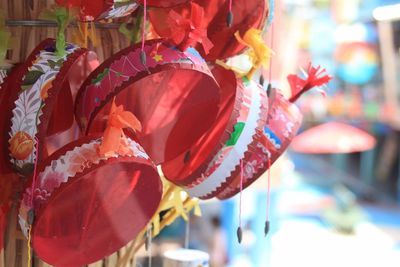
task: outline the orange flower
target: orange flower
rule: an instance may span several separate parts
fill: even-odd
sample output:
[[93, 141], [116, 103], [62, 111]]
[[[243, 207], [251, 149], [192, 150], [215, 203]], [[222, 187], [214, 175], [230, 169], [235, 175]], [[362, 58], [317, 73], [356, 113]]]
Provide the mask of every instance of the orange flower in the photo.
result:
[[130, 128], [136, 131], [141, 131], [142, 127], [140, 122], [135, 115], [128, 111], [124, 111], [123, 106], [117, 106], [114, 98], [111, 108], [108, 120], [107, 127], [104, 133], [102, 143], [99, 147], [98, 155], [106, 156], [110, 156], [116, 153], [120, 155], [127, 155], [131, 153], [130, 149], [128, 148], [127, 144], [123, 130], [125, 128]]
[[11, 154], [15, 159], [19, 160], [23, 160], [27, 158], [31, 153], [33, 149], [34, 144], [33, 139], [30, 135], [25, 132], [21, 131], [18, 131], [9, 141], [10, 146], [9, 147]]
[[48, 90], [52, 88], [52, 82], [54, 81], [54, 77], [53, 79], [46, 81], [44, 85], [42, 85], [41, 92], [40, 91], [40, 96], [42, 100], [46, 99], [48, 96]]

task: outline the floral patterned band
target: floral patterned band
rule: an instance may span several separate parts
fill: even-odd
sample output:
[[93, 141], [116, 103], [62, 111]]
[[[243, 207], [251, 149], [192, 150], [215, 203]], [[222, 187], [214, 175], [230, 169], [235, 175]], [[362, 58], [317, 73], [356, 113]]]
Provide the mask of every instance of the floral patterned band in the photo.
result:
[[37, 156], [35, 136], [40, 139], [40, 134], [45, 135], [46, 133], [39, 133], [40, 126], [43, 122], [47, 123], [50, 116], [52, 103], [60, 90], [69, 90], [65, 83], [66, 74], [75, 60], [86, 51], [68, 43], [66, 50], [66, 55], [61, 58], [55, 54], [55, 40], [49, 39], [44, 42], [44, 48], [32, 53], [36, 53], [34, 59], [31, 63], [25, 63], [31, 65], [22, 75], [22, 83], [20, 87], [16, 88], [18, 95], [12, 112], [9, 146], [10, 158], [11, 162], [19, 173], [26, 175], [31, 172]]

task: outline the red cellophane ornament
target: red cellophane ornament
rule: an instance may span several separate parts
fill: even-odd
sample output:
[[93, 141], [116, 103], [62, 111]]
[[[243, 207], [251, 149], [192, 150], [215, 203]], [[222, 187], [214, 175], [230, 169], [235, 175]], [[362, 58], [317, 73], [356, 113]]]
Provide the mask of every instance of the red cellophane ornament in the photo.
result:
[[97, 1], [89, 0], [56, 0], [57, 5], [63, 6], [69, 8], [75, 8], [79, 10], [80, 18], [85, 21], [92, 21], [94, 20], [103, 13], [113, 6], [114, 1], [112, 0], [95, 0]]
[[[176, 6], [182, 4], [186, 2], [189, 2], [189, 0], [147, 0], [147, 5], [153, 7], [165, 8], [170, 7]], [[144, 4], [144, 0], [137, 0], [139, 3], [143, 5]]]
[[[176, 13], [186, 19], [191, 20], [192, 24], [199, 29], [206, 29], [208, 38], [213, 45], [209, 53], [203, 43], [199, 42], [195, 47], [207, 61], [213, 61], [217, 59], [225, 59], [238, 54], [244, 50], [245, 46], [237, 41], [234, 35], [238, 30], [242, 36], [249, 28], [261, 28], [267, 15], [268, 5], [266, 1], [257, 1], [253, 0], [249, 1], [241, 0], [237, 0], [233, 1], [232, 6], [233, 21], [231, 26], [227, 26], [227, 18], [229, 11], [229, 0], [195, 0], [172, 8], [158, 9], [154, 9], [149, 12], [151, 22], [156, 33], [163, 37], [173, 39], [176, 32], [169, 31], [166, 27], [166, 22], [177, 16], [173, 15]], [[196, 25], [199, 17], [191, 15], [194, 4], [202, 8], [204, 12], [201, 19], [201, 25]]]

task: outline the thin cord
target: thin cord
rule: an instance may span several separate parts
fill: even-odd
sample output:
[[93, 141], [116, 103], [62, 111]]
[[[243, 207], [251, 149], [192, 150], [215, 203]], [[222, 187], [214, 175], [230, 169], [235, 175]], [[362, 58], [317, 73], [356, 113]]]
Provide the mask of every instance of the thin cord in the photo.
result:
[[243, 183], [243, 160], [241, 160], [240, 163], [240, 169], [241, 167], [240, 174], [240, 202], [239, 206], [240, 204], [239, 211], [239, 226], [242, 227], [242, 199]]
[[148, 266], [151, 267], [152, 265], [152, 231], [151, 226], [150, 224], [147, 230], [147, 233], [149, 241], [148, 251], [149, 255], [149, 259]]
[[36, 156], [34, 164], [34, 170], [32, 180], [31, 191], [30, 202], [32, 208], [33, 206], [33, 195], [36, 183], [36, 176], [37, 168], [38, 158], [38, 154], [39, 142], [37, 138], [36, 137], [34, 138], [36, 142], [35, 148], [36, 150]]
[[[270, 46], [271, 50], [273, 50], [274, 40], [274, 25], [272, 21], [271, 28], [271, 35]], [[269, 67], [269, 84], [271, 84], [272, 76], [272, 63], [273, 57], [270, 58]]]
[[185, 236], [185, 249], [189, 249], [189, 245], [190, 231], [190, 214], [188, 214], [188, 218], [186, 223]]
[[268, 161], [268, 165], [267, 182], [267, 197], [266, 214], [266, 220], [269, 221], [269, 217], [270, 201], [270, 174], [271, 160], [269, 156]]
[[145, 40], [146, 25], [147, 17], [147, 0], [144, 0], [144, 12], [143, 17], [142, 34], [141, 47], [140, 58], [141, 62], [145, 67], [146, 65], [146, 54], [144, 50]]
[[141, 48], [142, 52], [144, 50], [145, 38], [146, 27], [147, 15], [147, 0], [144, 0], [144, 14], [143, 18], [142, 33], [142, 39]]
[[264, 232], [265, 236], [269, 233], [270, 225], [269, 217], [270, 203], [270, 175], [271, 159], [269, 155], [268, 162], [268, 174], [267, 180], [268, 178], [267, 198], [266, 213], [266, 218]]
[[31, 265], [31, 244], [30, 246], [31, 240], [31, 233], [32, 227], [33, 226], [29, 225], [28, 232], [28, 262], [27, 266], [30, 267]]
[[232, 0], [229, 0], [229, 12], [232, 12]]
[[[34, 164], [34, 170], [32, 180], [31, 190], [30, 203], [31, 211], [28, 213], [34, 212], [34, 191], [36, 183], [37, 168], [38, 158], [39, 140], [35, 137], [36, 144], [35, 145], [36, 152], [36, 156]], [[28, 249], [28, 261], [27, 266], [30, 267], [32, 259], [31, 254], [31, 234], [33, 221], [32, 223], [30, 216], [32, 216], [32, 214], [28, 214], [28, 221], [29, 225], [28, 232], [28, 245], [27, 243]]]
[[242, 200], [243, 182], [243, 160], [240, 160], [240, 189], [239, 206], [239, 226], [237, 230], [237, 234], [238, 242], [241, 243], [242, 239]]

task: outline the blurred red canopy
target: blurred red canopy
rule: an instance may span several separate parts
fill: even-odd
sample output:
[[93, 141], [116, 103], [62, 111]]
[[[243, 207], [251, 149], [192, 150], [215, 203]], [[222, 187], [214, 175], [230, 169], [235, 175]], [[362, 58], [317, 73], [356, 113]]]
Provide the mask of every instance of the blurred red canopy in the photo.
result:
[[294, 138], [291, 147], [294, 151], [302, 153], [326, 154], [329, 153], [348, 153], [364, 151], [371, 149], [375, 146], [376, 142], [375, 138], [367, 132], [346, 124], [337, 122], [329, 122], [317, 126], [305, 131]]

